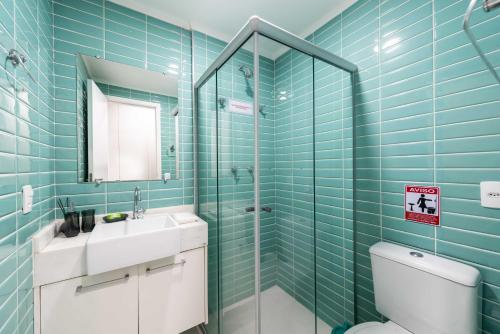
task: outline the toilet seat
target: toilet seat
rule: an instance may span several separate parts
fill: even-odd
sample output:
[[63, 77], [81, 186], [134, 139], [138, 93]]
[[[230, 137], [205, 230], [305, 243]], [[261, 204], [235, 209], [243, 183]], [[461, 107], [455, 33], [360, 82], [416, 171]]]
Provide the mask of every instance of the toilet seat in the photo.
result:
[[386, 323], [376, 322], [368, 322], [357, 325], [348, 330], [345, 334], [412, 334], [412, 333], [399, 326], [394, 323], [390, 321]]

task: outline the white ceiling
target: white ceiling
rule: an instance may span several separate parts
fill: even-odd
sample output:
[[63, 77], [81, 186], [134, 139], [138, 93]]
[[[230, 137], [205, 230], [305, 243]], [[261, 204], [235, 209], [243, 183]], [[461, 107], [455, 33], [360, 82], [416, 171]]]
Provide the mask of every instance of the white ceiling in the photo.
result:
[[[320, 27], [357, 0], [110, 0], [116, 3], [182, 27], [203, 32], [225, 41], [229, 41], [247, 21], [253, 15], [257, 15], [301, 37], [305, 37]], [[283, 51], [282, 50], [267, 50], [267, 55], [274, 58]]]

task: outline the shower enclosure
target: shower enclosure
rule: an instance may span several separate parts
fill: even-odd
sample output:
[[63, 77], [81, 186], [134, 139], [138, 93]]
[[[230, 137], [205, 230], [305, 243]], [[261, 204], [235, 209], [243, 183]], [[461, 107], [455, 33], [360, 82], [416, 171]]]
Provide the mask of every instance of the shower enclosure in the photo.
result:
[[353, 143], [353, 86], [355, 65], [319, 47], [322, 38], [319, 34], [313, 44], [254, 16], [200, 77], [194, 86], [195, 207], [198, 215], [207, 221], [209, 226], [208, 291], [209, 333], [238, 334], [262, 333], [269, 334], [305, 334], [312, 333], [331, 334], [332, 328], [354, 322], [354, 289], [353, 214], [354, 210]]

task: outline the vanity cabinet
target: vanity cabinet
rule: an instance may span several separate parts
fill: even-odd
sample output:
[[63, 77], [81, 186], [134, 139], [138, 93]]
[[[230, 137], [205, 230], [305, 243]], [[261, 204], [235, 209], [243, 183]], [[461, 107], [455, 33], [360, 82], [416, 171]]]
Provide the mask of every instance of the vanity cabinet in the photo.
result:
[[204, 249], [200, 248], [179, 254], [174, 257], [139, 266], [139, 334], [176, 334], [193, 327], [205, 321], [205, 264]]
[[138, 306], [137, 302], [138, 296], [138, 275], [136, 266], [125, 270], [120, 270], [93, 276], [84, 276], [46, 285], [40, 287], [40, 325], [42, 334], [99, 334], [103, 333], [137, 334], [138, 322]]
[[178, 255], [143, 264], [97, 275], [79, 277], [42, 285], [35, 289], [35, 307], [40, 313], [35, 312], [36, 334], [177, 334], [196, 326], [206, 321], [206, 246], [182, 252]]

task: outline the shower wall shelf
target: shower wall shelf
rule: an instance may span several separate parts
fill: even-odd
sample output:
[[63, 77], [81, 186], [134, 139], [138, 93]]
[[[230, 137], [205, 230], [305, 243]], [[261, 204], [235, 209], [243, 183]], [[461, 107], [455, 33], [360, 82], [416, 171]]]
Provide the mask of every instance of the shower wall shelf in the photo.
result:
[[[494, 66], [488, 59], [480, 47], [478, 43], [476, 38], [472, 32], [470, 28], [470, 20], [474, 10], [476, 9], [477, 0], [471, 0], [467, 9], [464, 17], [463, 28], [471, 43], [476, 50], [480, 57], [496, 80], [500, 85], [500, 76], [496, 70]], [[496, 8], [500, 7], [500, 0], [484, 0], [483, 5], [483, 9], [488, 12]]]

